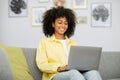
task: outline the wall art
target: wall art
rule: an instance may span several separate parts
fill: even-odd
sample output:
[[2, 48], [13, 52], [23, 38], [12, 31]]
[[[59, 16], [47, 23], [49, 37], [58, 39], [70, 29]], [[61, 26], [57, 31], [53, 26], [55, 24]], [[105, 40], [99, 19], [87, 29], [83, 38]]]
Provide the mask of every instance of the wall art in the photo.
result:
[[112, 21], [111, 17], [112, 19], [112, 16], [111, 3], [93, 3], [91, 7], [91, 20], [92, 18], [91, 22], [91, 26], [94, 27], [110, 27], [112, 23], [111, 19]]
[[87, 0], [73, 0], [73, 9], [87, 9]]
[[42, 2], [45, 3], [50, 1], [48, 0], [38, 0], [38, 2]]
[[27, 0], [8, 0], [8, 16], [11, 17], [27, 17], [28, 13], [28, 8], [27, 7], [28, 3], [27, 5]]
[[77, 19], [77, 24], [87, 24], [87, 16], [78, 16]]
[[32, 7], [31, 13], [32, 21], [31, 19], [32, 23], [32, 26], [41, 26], [42, 24], [42, 17], [45, 11], [46, 11], [46, 7]]

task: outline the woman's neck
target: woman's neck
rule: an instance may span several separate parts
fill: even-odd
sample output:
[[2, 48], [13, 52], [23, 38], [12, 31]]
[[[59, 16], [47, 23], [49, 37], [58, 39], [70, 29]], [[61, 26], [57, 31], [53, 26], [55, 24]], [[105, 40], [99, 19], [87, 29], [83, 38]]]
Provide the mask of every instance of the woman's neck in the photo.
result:
[[62, 35], [55, 34], [55, 38], [60, 40], [64, 40], [66, 38], [64, 37], [66, 36]]

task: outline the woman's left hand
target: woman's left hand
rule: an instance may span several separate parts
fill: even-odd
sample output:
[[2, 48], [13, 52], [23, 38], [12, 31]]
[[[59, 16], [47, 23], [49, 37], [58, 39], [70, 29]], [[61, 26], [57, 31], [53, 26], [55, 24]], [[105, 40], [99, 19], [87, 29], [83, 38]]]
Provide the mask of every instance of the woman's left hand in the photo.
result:
[[68, 65], [64, 65], [66, 66], [58, 67], [57, 71], [59, 72], [63, 70], [66, 70], [67, 66]]

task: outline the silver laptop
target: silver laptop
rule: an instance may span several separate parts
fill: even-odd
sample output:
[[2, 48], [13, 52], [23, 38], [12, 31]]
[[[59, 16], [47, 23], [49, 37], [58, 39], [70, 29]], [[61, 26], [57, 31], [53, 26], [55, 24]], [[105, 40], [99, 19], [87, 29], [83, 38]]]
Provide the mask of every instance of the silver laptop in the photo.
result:
[[68, 62], [68, 69], [73, 69], [82, 70], [80, 71], [84, 70], [82, 71], [87, 70], [98, 70], [100, 60], [102, 49], [101, 47], [97, 47], [85, 46], [71, 46], [69, 57]]

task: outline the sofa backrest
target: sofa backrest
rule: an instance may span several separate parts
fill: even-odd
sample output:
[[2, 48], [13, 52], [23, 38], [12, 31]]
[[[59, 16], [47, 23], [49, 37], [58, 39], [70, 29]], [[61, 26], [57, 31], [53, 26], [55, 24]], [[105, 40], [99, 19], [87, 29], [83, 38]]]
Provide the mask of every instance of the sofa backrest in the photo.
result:
[[[98, 69], [103, 79], [109, 79], [116, 78], [120, 78], [120, 52], [114, 52], [116, 51], [112, 52], [102, 52], [101, 57], [100, 64], [99, 65], [99, 69]], [[36, 49], [34, 48], [22, 48], [23, 51], [28, 63], [30, 70], [32, 75], [35, 80], [41, 80], [42, 75], [42, 71], [41, 73], [40, 70], [37, 68], [35, 60], [36, 53]]]
[[42, 78], [42, 72], [40, 72], [40, 71], [36, 65], [35, 59], [36, 55], [36, 49], [34, 48], [22, 48], [22, 49], [27, 61], [32, 77], [33, 75], [34, 80], [41, 80]]
[[104, 79], [109, 79], [120, 78], [120, 52], [112, 51], [113, 52], [109, 51], [111, 52], [106, 51], [108, 52], [102, 52], [100, 63], [99, 67], [99, 71], [101, 75], [103, 78]]

